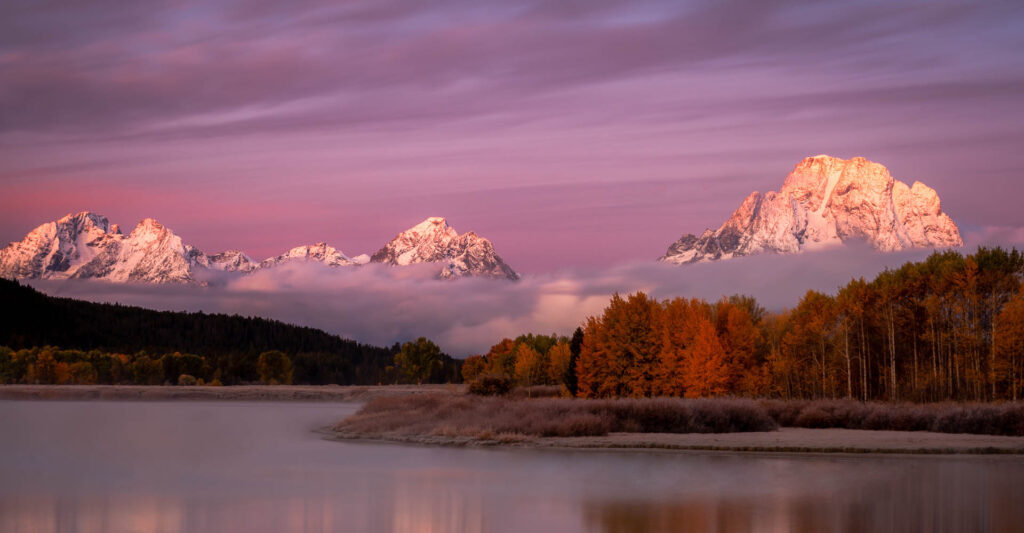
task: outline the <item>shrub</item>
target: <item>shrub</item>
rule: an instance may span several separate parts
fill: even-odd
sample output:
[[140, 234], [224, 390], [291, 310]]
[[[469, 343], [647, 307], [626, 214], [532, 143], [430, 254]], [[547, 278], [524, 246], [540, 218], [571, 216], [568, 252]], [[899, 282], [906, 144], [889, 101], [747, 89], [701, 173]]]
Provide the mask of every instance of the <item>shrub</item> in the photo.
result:
[[1012, 402], [997, 404], [965, 404], [949, 403], [927, 404], [862, 402], [847, 399], [843, 400], [790, 401], [770, 400], [759, 403], [765, 412], [783, 427], [826, 428], [902, 431], [930, 431], [948, 433], [963, 433], [1024, 436], [1024, 402]]
[[194, 376], [187, 374], [182, 374], [178, 377], [177, 384], [180, 386], [196, 386], [198, 382]]
[[512, 385], [510, 377], [504, 374], [499, 374], [489, 373], [480, 375], [469, 384], [468, 390], [471, 394], [489, 396], [505, 395], [510, 392]]

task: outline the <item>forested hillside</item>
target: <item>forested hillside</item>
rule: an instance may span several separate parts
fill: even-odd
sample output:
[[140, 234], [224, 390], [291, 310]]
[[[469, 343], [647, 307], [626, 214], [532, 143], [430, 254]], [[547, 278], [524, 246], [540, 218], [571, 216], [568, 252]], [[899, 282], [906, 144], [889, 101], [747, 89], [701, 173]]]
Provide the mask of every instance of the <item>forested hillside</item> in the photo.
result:
[[[284, 351], [294, 366], [294, 382], [314, 384], [374, 384], [394, 381], [397, 376], [392, 366], [399, 346], [384, 348], [357, 343], [313, 328], [295, 326], [272, 320], [215, 314], [155, 311], [113, 304], [101, 304], [48, 296], [14, 281], [0, 279], [0, 345], [16, 350], [52, 346], [73, 350], [123, 354], [132, 361], [140, 354], [157, 361], [163, 354], [186, 353], [198, 355], [206, 361], [211, 379], [214, 375], [225, 384], [258, 381], [257, 359], [261, 353], [274, 350]], [[443, 356], [431, 380], [444, 382], [458, 378], [457, 362], [447, 356]]]

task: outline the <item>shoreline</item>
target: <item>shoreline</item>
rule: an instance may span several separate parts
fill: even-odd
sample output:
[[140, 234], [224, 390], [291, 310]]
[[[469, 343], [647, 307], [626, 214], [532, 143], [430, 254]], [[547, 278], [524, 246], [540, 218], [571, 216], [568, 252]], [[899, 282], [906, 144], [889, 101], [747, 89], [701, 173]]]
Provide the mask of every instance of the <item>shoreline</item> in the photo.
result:
[[[447, 432], [432, 434], [363, 433], [337, 430], [331, 425], [316, 431], [326, 439], [335, 441], [474, 448], [541, 449], [583, 451], [624, 451], [753, 453], [757, 454], [836, 455], [949, 455], [1024, 456], [1024, 437], [975, 434], [829, 428], [823, 429], [784, 427], [774, 431], [719, 433], [629, 433], [615, 432], [599, 436], [563, 437], [540, 437], [513, 433], [489, 435], [460, 435]], [[364, 403], [376, 398], [443, 393], [459, 393], [463, 386], [455, 385], [309, 386], [305, 385], [264, 386], [260, 385], [219, 386], [59, 385], [0, 385], [0, 401], [235, 401]]]
[[389, 385], [367, 386], [315, 385], [252, 385], [218, 386], [106, 385], [0, 385], [0, 401], [294, 401], [317, 402], [364, 402], [376, 397], [459, 391], [459, 385]]
[[340, 432], [329, 426], [319, 431], [326, 439], [335, 441], [471, 448], [539, 449], [582, 451], [614, 451], [705, 452], [816, 455], [937, 455], [1024, 456], [1024, 437], [901, 431], [856, 430], [835, 428], [815, 429], [786, 427], [769, 432], [705, 433], [672, 434], [668, 433], [612, 433], [602, 436], [576, 437], [534, 437], [522, 435], [500, 435], [490, 438], [444, 435], [380, 435]]

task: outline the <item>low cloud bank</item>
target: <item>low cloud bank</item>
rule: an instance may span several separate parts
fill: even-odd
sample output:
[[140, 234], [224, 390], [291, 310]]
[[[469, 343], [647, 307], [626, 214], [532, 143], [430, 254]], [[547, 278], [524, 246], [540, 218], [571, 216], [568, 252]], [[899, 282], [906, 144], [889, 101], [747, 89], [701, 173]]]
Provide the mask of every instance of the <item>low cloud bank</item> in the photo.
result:
[[831, 292], [855, 277], [871, 278], [882, 269], [925, 258], [930, 250], [883, 254], [858, 245], [795, 255], [765, 255], [678, 267], [650, 262], [626, 264], [609, 269], [564, 271], [548, 275], [526, 276], [519, 282], [470, 279], [448, 282], [434, 280], [435, 266], [421, 265], [399, 268], [374, 264], [356, 268], [330, 268], [317, 264], [293, 264], [228, 280], [216, 286], [118, 284], [84, 281], [32, 281], [32, 285], [48, 294], [99, 302], [114, 302], [163, 310], [198, 311], [258, 316], [321, 329], [365, 343], [387, 345], [423, 336], [433, 339], [447, 352], [459, 357], [485, 351], [498, 340], [527, 332], [568, 334], [590, 315], [599, 314], [612, 294], [643, 290], [658, 298], [697, 297], [711, 300], [736, 293], [754, 295], [765, 307], [776, 310], [795, 305], [808, 289]]

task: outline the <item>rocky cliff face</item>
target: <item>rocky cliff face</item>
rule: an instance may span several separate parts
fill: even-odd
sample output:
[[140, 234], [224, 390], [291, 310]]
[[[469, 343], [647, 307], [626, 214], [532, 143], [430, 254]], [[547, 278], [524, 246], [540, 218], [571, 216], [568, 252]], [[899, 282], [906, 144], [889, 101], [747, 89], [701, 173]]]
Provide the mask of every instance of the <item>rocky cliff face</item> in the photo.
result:
[[763, 253], [795, 253], [805, 250], [839, 245], [849, 240], [864, 240], [880, 251], [894, 251], [910, 248], [938, 248], [962, 246], [963, 242], [957, 226], [942, 210], [937, 192], [918, 181], [911, 186], [894, 179], [883, 165], [858, 157], [847, 160], [821, 155], [802, 160], [789, 175], [778, 192], [752, 193], [718, 230], [709, 229], [699, 236], [685, 235], [671, 245], [660, 261], [682, 264]]
[[370, 262], [382, 263], [399, 266], [422, 263], [437, 263], [443, 266], [438, 276], [443, 279], [453, 279], [468, 276], [483, 276], [493, 278], [519, 279], [519, 275], [497, 255], [490, 241], [471, 232], [460, 235], [442, 217], [432, 217], [399, 234], [383, 247], [371, 256]]
[[[97, 279], [115, 282], [198, 282], [205, 270], [244, 274], [293, 262], [317, 262], [332, 267], [354, 267], [369, 260], [364, 256], [350, 258], [339, 250], [322, 242], [294, 248], [278, 256], [256, 263], [240, 250], [230, 250], [209, 256], [185, 243], [169, 229], [153, 219], [144, 219], [126, 236], [104, 216], [83, 211], [37, 227], [21, 241], [12, 243], [0, 251], [0, 276], [9, 278], [56, 279]], [[432, 218], [401, 234], [374, 255], [377, 262], [399, 265], [436, 262], [442, 266], [438, 277], [449, 279], [478, 275], [494, 278], [518, 279], [518, 275], [498, 257], [489, 241], [471, 232], [459, 236], [442, 218]]]

